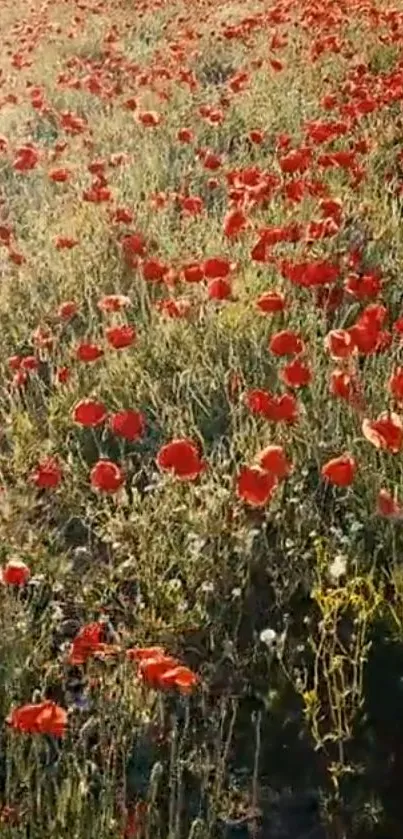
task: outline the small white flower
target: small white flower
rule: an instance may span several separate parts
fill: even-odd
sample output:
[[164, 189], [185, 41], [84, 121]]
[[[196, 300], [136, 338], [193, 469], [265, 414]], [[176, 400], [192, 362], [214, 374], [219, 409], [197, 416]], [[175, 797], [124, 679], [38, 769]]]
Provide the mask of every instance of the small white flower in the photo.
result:
[[277, 637], [276, 631], [269, 627], [261, 631], [260, 636], [260, 641], [264, 644], [270, 649], [275, 645]]
[[338, 583], [340, 577], [346, 573], [347, 562], [347, 558], [344, 554], [339, 554], [335, 556], [333, 561], [329, 566], [328, 571], [331, 578], [333, 582]]

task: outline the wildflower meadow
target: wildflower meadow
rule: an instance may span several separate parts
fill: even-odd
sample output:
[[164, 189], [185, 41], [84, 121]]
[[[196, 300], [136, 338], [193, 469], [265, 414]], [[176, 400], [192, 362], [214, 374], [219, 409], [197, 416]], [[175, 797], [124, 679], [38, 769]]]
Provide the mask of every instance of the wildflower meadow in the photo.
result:
[[394, 0], [1, 0], [0, 22], [0, 838], [17, 839], [402, 839], [403, 802], [403, 2]]

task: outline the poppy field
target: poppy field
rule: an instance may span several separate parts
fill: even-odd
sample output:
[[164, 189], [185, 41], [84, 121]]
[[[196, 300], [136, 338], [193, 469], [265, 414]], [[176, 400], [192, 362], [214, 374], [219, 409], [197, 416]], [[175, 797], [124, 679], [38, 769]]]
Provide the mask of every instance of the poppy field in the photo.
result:
[[2, 0], [0, 15], [0, 837], [17, 839], [401, 839], [403, 764], [403, 5], [400, 0], [190, 0]]

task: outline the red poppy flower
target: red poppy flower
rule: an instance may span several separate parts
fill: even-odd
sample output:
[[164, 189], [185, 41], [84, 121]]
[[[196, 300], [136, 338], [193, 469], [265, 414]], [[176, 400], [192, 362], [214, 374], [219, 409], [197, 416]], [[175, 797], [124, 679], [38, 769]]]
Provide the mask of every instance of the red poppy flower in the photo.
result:
[[140, 256], [144, 256], [146, 249], [146, 240], [143, 234], [139, 232], [136, 233], [128, 234], [121, 238], [121, 244], [123, 253], [127, 262], [132, 263], [133, 257]]
[[169, 270], [169, 267], [158, 259], [154, 258], [151, 258], [143, 262], [142, 267], [142, 274], [145, 281], [150, 282], [154, 282], [158, 283], [163, 281]]
[[144, 111], [138, 113], [136, 118], [139, 123], [145, 127], [156, 127], [161, 123], [162, 119], [161, 115], [154, 111]]
[[259, 467], [254, 467], [244, 466], [238, 474], [236, 481], [236, 492], [239, 499], [254, 507], [261, 507], [266, 505], [271, 498], [277, 485], [277, 480], [275, 476], [269, 472]]
[[198, 683], [198, 676], [189, 668], [182, 665], [177, 665], [177, 666], [166, 670], [159, 676], [159, 683], [163, 688], [176, 687], [180, 693], [185, 695], [190, 693]]
[[55, 337], [49, 327], [38, 326], [32, 334], [33, 341], [36, 346], [45, 349], [52, 349], [55, 339]]
[[112, 219], [114, 223], [130, 224], [133, 222], [134, 216], [133, 212], [127, 208], [123, 207], [117, 207], [114, 211], [112, 215]]
[[207, 288], [208, 298], [215, 300], [226, 300], [231, 298], [232, 292], [232, 287], [230, 281], [226, 278], [218, 278], [209, 281]]
[[328, 333], [325, 339], [325, 349], [328, 351], [332, 358], [338, 359], [347, 358], [355, 351], [355, 345], [352, 337], [348, 330], [340, 329], [338, 330], [333, 330]]
[[166, 471], [170, 471], [174, 475], [181, 480], [195, 480], [198, 476], [205, 468], [205, 463], [201, 460], [197, 446], [191, 440], [185, 439], [176, 439], [165, 445], [161, 448], [157, 456], [157, 464], [160, 469]]
[[179, 196], [180, 205], [183, 213], [189, 216], [196, 216], [201, 214], [205, 210], [205, 205], [203, 199], [198, 196], [187, 196], [183, 197]]
[[301, 281], [300, 285], [310, 288], [335, 283], [339, 277], [340, 271], [337, 266], [325, 261], [318, 261], [306, 264]]
[[400, 416], [394, 413], [389, 414], [385, 413], [376, 420], [372, 421], [368, 419], [364, 419], [362, 426], [363, 436], [377, 448], [387, 450], [393, 453], [397, 453], [401, 450], [403, 443], [403, 426]]
[[249, 221], [245, 213], [240, 209], [234, 209], [236, 210], [231, 210], [225, 215], [223, 223], [223, 229], [225, 234], [228, 238], [235, 239], [249, 227]]
[[386, 517], [394, 518], [402, 516], [403, 512], [402, 508], [398, 501], [393, 497], [389, 491], [383, 488], [378, 493], [376, 509], [377, 514]]
[[298, 417], [298, 405], [295, 398], [292, 394], [286, 393], [281, 395], [269, 395], [269, 399], [265, 401], [264, 410], [258, 411], [268, 420], [274, 422], [283, 422], [292, 423], [296, 421]]
[[22, 358], [18, 355], [13, 355], [8, 358], [8, 364], [11, 369], [15, 371], [19, 369], [21, 365]]
[[143, 833], [146, 824], [147, 814], [150, 806], [148, 802], [138, 801], [132, 810], [129, 810], [125, 815], [125, 822], [123, 832], [123, 839], [136, 839]]
[[102, 623], [93, 622], [82, 627], [73, 640], [68, 655], [68, 662], [73, 665], [83, 665], [94, 652], [102, 641], [104, 630]]
[[93, 362], [97, 360], [103, 356], [104, 352], [102, 348], [95, 344], [88, 342], [81, 342], [76, 349], [76, 356], [77, 360], [87, 363]]
[[269, 350], [274, 354], [279, 356], [288, 355], [293, 355], [301, 353], [304, 349], [304, 343], [300, 337], [290, 330], [282, 330], [271, 337], [269, 341]]
[[38, 371], [39, 365], [39, 361], [34, 355], [30, 355], [22, 358], [20, 368], [26, 371], [33, 372]]
[[200, 283], [205, 277], [204, 273], [203, 268], [199, 263], [192, 263], [185, 265], [181, 268], [180, 275], [183, 280], [188, 283]]
[[65, 384], [70, 378], [71, 374], [71, 370], [66, 366], [62, 366], [56, 370], [55, 377], [56, 382], [59, 384]]
[[349, 454], [346, 454], [330, 460], [322, 466], [321, 473], [323, 477], [336, 486], [343, 487], [349, 486], [353, 482], [357, 468], [356, 462], [353, 456]]
[[354, 376], [342, 370], [336, 369], [331, 374], [329, 384], [329, 389], [331, 394], [348, 402], [354, 407], [362, 409], [364, 406], [364, 399], [362, 389], [360, 384]]
[[136, 332], [135, 328], [129, 325], [123, 325], [119, 326], [114, 326], [110, 327], [105, 330], [105, 336], [110, 346], [117, 350], [129, 347], [136, 341]]
[[252, 389], [245, 394], [245, 404], [253, 414], [258, 415], [267, 416], [267, 414], [270, 410], [272, 402], [272, 395], [263, 389]]
[[98, 303], [98, 308], [102, 311], [108, 313], [113, 312], [117, 312], [129, 306], [131, 302], [129, 297], [125, 295], [117, 294], [111, 294], [103, 297]]
[[288, 461], [283, 447], [280, 445], [271, 444], [261, 451], [258, 457], [259, 466], [265, 471], [275, 476], [276, 478], [281, 479], [286, 477], [290, 474], [292, 466], [290, 462]]
[[55, 457], [49, 456], [42, 459], [38, 464], [31, 476], [31, 479], [38, 488], [56, 488], [61, 483], [62, 477], [62, 470], [58, 461]]
[[179, 665], [179, 662], [174, 657], [164, 654], [158, 654], [149, 658], [145, 658], [140, 661], [139, 668], [139, 673], [144, 683], [150, 687], [157, 688], [161, 686], [160, 678], [166, 672]]
[[48, 176], [51, 181], [58, 183], [63, 183], [67, 181], [71, 175], [71, 173], [68, 169], [64, 168], [60, 168], [56, 169], [53, 169], [48, 172]]
[[22, 370], [18, 370], [13, 377], [11, 384], [12, 388], [22, 388], [26, 385], [28, 380], [28, 373]]
[[55, 237], [54, 243], [56, 248], [60, 250], [64, 249], [69, 250], [76, 246], [79, 242], [79, 240], [73, 237], [59, 235]]
[[388, 381], [388, 389], [391, 394], [397, 402], [403, 402], [403, 367], [398, 367], [390, 377]]
[[22, 172], [31, 170], [35, 168], [39, 160], [39, 152], [33, 145], [25, 145], [17, 149], [15, 158], [12, 165], [16, 171]]
[[181, 142], [186, 143], [190, 143], [194, 141], [195, 137], [194, 138], [194, 133], [191, 129], [184, 127], [183, 127], [178, 130], [177, 135], [177, 139]]
[[67, 725], [67, 711], [48, 699], [38, 704], [28, 704], [15, 709], [11, 712], [6, 721], [9, 726], [16, 730], [23, 732], [50, 735], [56, 737], [63, 737], [66, 731]]
[[104, 629], [101, 623], [92, 623], [82, 627], [72, 642], [68, 655], [68, 663], [72, 665], [84, 665], [89, 658], [94, 657], [104, 660], [109, 659], [117, 655], [120, 651], [120, 646], [106, 643], [102, 640], [104, 633]]
[[58, 317], [62, 320], [69, 320], [77, 314], [78, 310], [78, 304], [74, 301], [65, 301], [60, 304], [58, 311]]
[[192, 305], [189, 299], [183, 298], [171, 299], [161, 300], [155, 303], [156, 310], [168, 318], [175, 319], [186, 318], [190, 313]]
[[0, 576], [1, 582], [7, 585], [15, 586], [19, 587], [25, 585], [30, 578], [31, 574], [29, 567], [25, 563], [17, 559], [7, 561], [3, 569], [0, 568]]
[[264, 292], [256, 301], [256, 307], [262, 312], [266, 314], [270, 314], [284, 311], [286, 307], [286, 301], [284, 296], [282, 293], [273, 291], [274, 292]]
[[110, 427], [113, 433], [131, 442], [139, 439], [144, 434], [145, 428], [145, 421], [143, 415], [139, 412], [132, 410], [124, 410], [110, 416]]
[[98, 461], [92, 469], [90, 475], [91, 486], [95, 489], [103, 492], [114, 493], [118, 491], [124, 482], [124, 476], [120, 467], [112, 461], [105, 459], [103, 459]]
[[9, 258], [11, 261], [17, 265], [21, 265], [25, 263], [27, 261], [26, 260], [25, 256], [21, 253], [11, 248], [9, 248], [8, 253]]
[[279, 374], [280, 379], [289, 387], [296, 388], [307, 386], [312, 380], [312, 372], [308, 365], [307, 365], [297, 358], [287, 363], [281, 370]]
[[74, 422], [85, 427], [95, 427], [103, 423], [108, 415], [105, 407], [102, 403], [89, 399], [83, 399], [73, 409], [72, 417]]
[[215, 171], [221, 167], [222, 163], [222, 158], [220, 155], [208, 150], [203, 156], [203, 167], [207, 170], [211, 171]]
[[205, 260], [202, 267], [204, 275], [206, 279], [226, 278], [231, 272], [231, 264], [229, 260], [219, 257], [212, 257], [206, 260]]
[[128, 660], [133, 661], [140, 662], [147, 659], [151, 659], [160, 658], [164, 656], [165, 652], [164, 648], [157, 646], [152, 647], [141, 647], [133, 648], [126, 650], [126, 656]]
[[263, 130], [257, 129], [253, 129], [248, 133], [248, 137], [251, 142], [255, 144], [260, 145], [264, 140], [265, 134]]
[[303, 173], [308, 169], [312, 160], [312, 151], [309, 149], [299, 149], [291, 152], [287, 155], [279, 159], [279, 163], [282, 173]]
[[84, 201], [91, 203], [97, 203], [106, 202], [110, 200], [112, 196], [111, 190], [105, 186], [95, 183], [93, 186], [83, 191], [82, 197]]
[[369, 355], [373, 353], [377, 350], [381, 333], [377, 327], [369, 323], [362, 322], [353, 325], [347, 330], [352, 339], [354, 348], [361, 354], [365, 355]]
[[350, 294], [354, 297], [361, 300], [367, 298], [375, 297], [381, 292], [381, 280], [379, 276], [375, 274], [368, 274], [360, 276], [355, 274], [347, 277], [344, 285], [346, 292]]

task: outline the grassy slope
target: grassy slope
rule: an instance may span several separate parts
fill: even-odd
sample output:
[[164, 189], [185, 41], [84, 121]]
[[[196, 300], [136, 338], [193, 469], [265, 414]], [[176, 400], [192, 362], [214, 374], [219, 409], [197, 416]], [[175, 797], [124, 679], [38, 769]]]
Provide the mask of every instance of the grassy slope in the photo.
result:
[[[329, 375], [338, 364], [323, 347], [328, 330], [350, 326], [370, 300], [346, 293], [335, 312], [320, 308], [312, 291], [294, 286], [282, 276], [279, 264], [258, 264], [250, 255], [260, 227], [298, 221], [304, 227], [320, 217], [320, 195], [287, 202], [279, 164], [281, 135], [290, 134], [292, 147], [305, 146], [308, 120], [346, 120], [346, 135], [313, 149], [313, 160], [304, 178], [320, 181], [341, 207], [341, 219], [333, 237], [272, 248], [272, 254], [296, 261], [326, 259], [340, 264], [340, 288], [352, 270], [347, 261], [362, 242], [361, 273], [379, 272], [383, 287], [374, 300], [387, 306], [386, 329], [400, 316], [401, 225], [398, 189], [399, 103], [381, 101], [398, 81], [387, 77], [398, 68], [401, 18], [376, 15], [371, 4], [280, 4], [270, 19], [273, 4], [145, 3], [67, 3], [7, 4], [0, 13], [5, 42], [0, 57], [0, 134], [7, 141], [0, 156], [1, 224], [12, 232], [11, 245], [0, 248], [1, 473], [4, 490], [0, 516], [2, 562], [18, 557], [30, 566], [34, 582], [19, 595], [8, 588], [1, 593], [0, 713], [3, 720], [13, 706], [46, 696], [71, 709], [68, 735], [63, 747], [4, 730], [1, 784], [4, 803], [18, 809], [22, 826], [10, 828], [10, 836], [48, 837], [118, 837], [122, 803], [151, 798], [149, 836], [213, 836], [220, 819], [237, 818], [260, 808], [264, 819], [273, 818], [274, 790], [323, 790], [329, 835], [339, 838], [380, 820], [389, 839], [400, 819], [393, 772], [386, 777], [389, 750], [399, 762], [401, 714], [399, 708], [401, 601], [399, 519], [384, 520], [375, 515], [378, 490], [402, 491], [401, 455], [375, 449], [362, 435], [362, 420], [399, 406], [385, 387], [401, 352], [396, 336], [389, 350], [339, 363], [360, 379], [365, 398], [358, 408], [330, 396]], [[122, 647], [159, 643], [198, 672], [201, 684], [191, 699], [145, 691], [124, 659], [73, 670], [66, 665], [67, 644], [81, 625], [107, 616]], [[277, 372], [285, 362], [268, 351], [268, 337], [285, 327], [303, 335], [314, 380], [296, 393], [300, 414], [296, 424], [273, 423], [248, 411], [244, 396], [252, 388], [286, 392]], [[236, 497], [234, 476], [269, 443], [283, 444], [294, 467], [288, 480], [280, 484], [271, 503], [256, 510]], [[245, 205], [250, 228], [233, 242], [223, 233], [223, 219], [231, 203], [226, 175], [255, 166], [279, 179], [272, 200]], [[144, 412], [148, 431], [138, 443], [125, 445], [104, 428], [93, 431], [75, 426], [70, 415], [78, 400], [99, 398], [111, 412], [130, 407]], [[176, 437], [189, 437], [200, 445], [209, 468], [194, 482], [180, 482], [158, 471], [154, 461], [161, 446]], [[217, 255], [233, 260], [232, 299], [222, 303], [209, 300], [205, 283], [183, 283], [181, 267]], [[171, 284], [144, 282], [141, 266], [127, 267], [118, 242], [122, 232], [144, 232], [148, 253], [172, 268]], [[117, 496], [96, 494], [89, 485], [90, 470], [101, 455], [122, 464], [128, 480]], [[357, 460], [357, 474], [351, 487], [331, 487], [319, 476], [322, 464], [348, 450]], [[28, 479], [40, 459], [49, 454], [59, 456], [64, 478], [56, 491], [39, 492]], [[105, 324], [134, 323], [138, 342], [122, 352], [105, 345]], [[352, 171], [318, 165], [318, 155], [363, 142]], [[102, 161], [112, 199], [101, 204], [82, 200], [94, 178], [87, 166]], [[21, 388], [13, 386], [8, 358], [35, 354], [41, 366]], [[287, 295], [286, 313], [265, 318], [256, 308], [256, 298], [271, 288]], [[41, 156], [33, 170], [19, 174], [13, 166], [17, 147], [32, 141]], [[82, 365], [74, 358], [77, 341], [97, 341], [106, 351], [100, 361]], [[134, 95], [140, 110], [154, 110], [163, 116], [161, 126], [145, 129], [123, 103]], [[165, 319], [155, 304], [170, 297], [188, 300], [189, 318]], [[112, 292], [130, 296], [131, 307], [116, 315], [102, 315], [97, 302]], [[374, 111], [350, 124], [340, 108], [374, 96]], [[175, 194], [202, 197], [205, 210], [195, 218], [181, 213]], [[218, 172], [206, 171], [196, 150], [207, 146], [223, 157]], [[85, 119], [85, 130], [71, 135], [60, 123], [63, 111]], [[259, 637], [267, 626], [279, 633], [278, 656], [271, 655]], [[379, 666], [390, 655], [388, 697], [378, 694]], [[199, 114], [202, 104], [222, 108], [223, 121], [213, 125]], [[75, 300], [79, 314], [66, 324], [57, 316], [60, 304]], [[51, 351], [39, 346], [32, 335], [39, 326], [55, 335]], [[110, 216], [116, 206], [132, 210], [134, 222], [115, 224]], [[66, 183], [53, 183], [48, 173], [61, 166], [71, 173]], [[179, 143], [176, 132], [186, 126], [195, 134], [192, 144]], [[57, 235], [78, 239], [72, 249], [55, 248]], [[337, 583], [330, 573], [336, 558], [348, 569]], [[252, 128], [266, 132], [262, 145], [252, 145], [247, 135]], [[56, 383], [56, 371], [65, 364], [72, 371], [67, 384]], [[326, 113], [322, 96], [335, 92], [337, 109]], [[235, 74], [246, 69], [245, 89], [233, 92]], [[84, 710], [76, 708], [71, 692], [78, 680]], [[230, 25], [253, 19], [229, 39]], [[313, 62], [313, 44], [324, 43], [324, 53]], [[121, 165], [109, 166], [110, 154], [124, 154]], [[55, 144], [66, 139], [65, 149], [55, 153]], [[19, 70], [17, 53], [29, 62]], [[386, 792], [375, 778], [387, 777]]]

